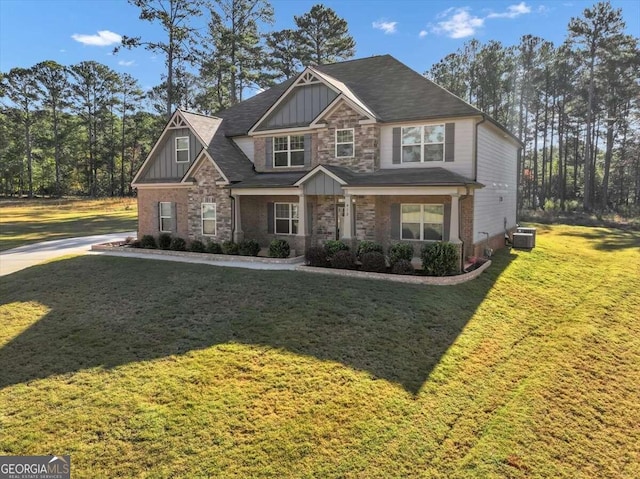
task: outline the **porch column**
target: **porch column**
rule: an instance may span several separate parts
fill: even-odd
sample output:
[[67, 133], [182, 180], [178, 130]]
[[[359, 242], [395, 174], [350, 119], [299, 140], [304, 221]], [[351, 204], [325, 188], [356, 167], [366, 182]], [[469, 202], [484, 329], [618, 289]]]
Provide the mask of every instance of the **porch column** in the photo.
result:
[[306, 236], [306, 197], [303, 192], [299, 194], [298, 215], [298, 231], [297, 236]]
[[234, 228], [234, 233], [233, 242], [237, 243], [241, 242], [244, 238], [244, 234], [242, 230], [241, 214], [240, 203], [241, 196], [236, 194], [234, 202], [234, 219], [235, 223]]
[[459, 236], [459, 195], [459, 193], [451, 194], [451, 204], [450, 219], [449, 240], [451, 243], [458, 244], [462, 243]]
[[352, 239], [352, 202], [350, 194], [345, 193], [344, 198], [345, 202], [344, 213], [344, 220], [343, 231], [341, 235], [342, 239], [348, 240]]

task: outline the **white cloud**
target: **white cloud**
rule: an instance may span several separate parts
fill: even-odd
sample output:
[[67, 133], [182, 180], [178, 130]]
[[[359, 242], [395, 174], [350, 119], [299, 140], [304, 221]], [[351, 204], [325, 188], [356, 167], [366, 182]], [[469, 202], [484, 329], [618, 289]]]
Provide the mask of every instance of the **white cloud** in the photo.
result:
[[66, 53], [66, 50], [64, 49], [60, 49], [59, 52], [62, 53]]
[[118, 65], [123, 66], [130, 66], [134, 65], [135, 61], [133, 60], [127, 61], [123, 60], [119, 60], [121, 61], [118, 61]]
[[525, 14], [531, 13], [531, 7], [524, 2], [520, 3], [515, 5], [511, 5], [507, 7], [507, 11], [498, 13], [491, 13], [485, 18], [505, 18], [512, 19]]
[[470, 14], [468, 6], [463, 8], [451, 8], [441, 13], [437, 18], [445, 18], [441, 21], [432, 29], [437, 33], [444, 34], [451, 38], [457, 39], [474, 35], [478, 29], [484, 25], [484, 19]]
[[396, 27], [399, 22], [392, 22], [381, 19], [372, 23], [372, 28], [382, 30], [386, 34], [392, 34], [396, 32]]
[[74, 34], [71, 36], [74, 40], [86, 45], [99, 46], [107, 46], [121, 42], [121, 35], [115, 33], [108, 30], [101, 30], [103, 31], [98, 31], [96, 35]]
[[419, 38], [423, 38], [427, 36], [428, 34], [429, 33], [425, 30], [421, 30], [419, 33]]

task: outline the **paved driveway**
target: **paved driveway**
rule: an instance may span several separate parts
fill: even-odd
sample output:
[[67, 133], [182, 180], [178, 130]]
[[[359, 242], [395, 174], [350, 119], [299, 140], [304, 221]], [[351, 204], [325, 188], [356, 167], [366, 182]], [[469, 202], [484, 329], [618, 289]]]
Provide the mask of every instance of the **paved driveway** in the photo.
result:
[[91, 245], [105, 242], [123, 240], [129, 236], [135, 237], [137, 232], [122, 232], [118, 233], [71, 238], [50, 241], [27, 245], [8, 250], [0, 253], [0, 276], [4, 276], [31, 266], [62, 256], [73, 254], [82, 254], [90, 250]]

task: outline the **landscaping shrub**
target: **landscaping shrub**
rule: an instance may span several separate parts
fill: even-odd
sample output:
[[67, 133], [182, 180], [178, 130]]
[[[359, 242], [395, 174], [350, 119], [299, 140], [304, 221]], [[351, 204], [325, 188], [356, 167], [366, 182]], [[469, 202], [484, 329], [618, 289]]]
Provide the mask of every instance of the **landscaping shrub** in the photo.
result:
[[290, 246], [286, 240], [274, 239], [269, 246], [269, 257], [280, 258], [285, 258], [289, 257], [290, 251]]
[[362, 261], [362, 256], [367, 253], [374, 252], [380, 253], [380, 254], [384, 255], [384, 250], [383, 246], [379, 243], [372, 241], [363, 241], [359, 243], [357, 250], [357, 255]]
[[457, 272], [459, 263], [458, 260], [458, 250], [454, 244], [447, 242], [438, 242], [424, 245], [421, 250], [421, 254], [423, 269], [427, 275], [434, 276], [443, 276]]
[[353, 252], [346, 250], [338, 250], [330, 259], [331, 267], [339, 269], [347, 269], [351, 270], [356, 269], [356, 256]]
[[410, 263], [414, 253], [412, 245], [404, 243], [398, 243], [389, 247], [389, 260], [391, 267], [398, 261], [404, 259]]
[[206, 248], [203, 242], [199, 240], [192, 240], [189, 246], [189, 250], [192, 252], [200, 253], [204, 253], [206, 250]]
[[161, 233], [158, 237], [158, 247], [161, 249], [165, 250], [169, 250], [171, 246], [172, 238], [170, 234], [168, 233]]
[[171, 240], [169, 249], [175, 251], [186, 251], [187, 247], [186, 241], [182, 238], [178, 237], [175, 237], [171, 239]]
[[306, 264], [310, 266], [323, 267], [329, 267], [328, 255], [324, 247], [310, 247], [306, 252], [305, 255]]
[[142, 248], [141, 241], [137, 239], [135, 239], [130, 243], [130, 247], [135, 248]]
[[247, 256], [257, 256], [260, 250], [260, 246], [258, 242], [254, 240], [242, 240], [238, 245], [238, 250], [240, 255]]
[[222, 243], [222, 245], [221, 249], [223, 254], [232, 255], [236, 255], [239, 253], [238, 244], [234, 243], [233, 241], [227, 240]]
[[415, 273], [415, 270], [411, 262], [405, 259], [399, 259], [393, 264], [392, 269], [392, 273], [396, 274], [411, 275]]
[[208, 240], [206, 247], [206, 251], [207, 253], [216, 254], [222, 254], [222, 249], [219, 243]]
[[371, 251], [362, 254], [361, 256], [362, 270], [372, 272], [378, 272], [382, 273], [386, 272], [386, 263], [385, 256], [381, 252], [375, 251]]
[[143, 235], [141, 239], [140, 240], [140, 246], [141, 248], [150, 249], [156, 249], [157, 245], [155, 237], [151, 235]]
[[329, 258], [339, 251], [348, 251], [350, 247], [343, 242], [339, 240], [330, 240], [325, 243], [325, 249]]

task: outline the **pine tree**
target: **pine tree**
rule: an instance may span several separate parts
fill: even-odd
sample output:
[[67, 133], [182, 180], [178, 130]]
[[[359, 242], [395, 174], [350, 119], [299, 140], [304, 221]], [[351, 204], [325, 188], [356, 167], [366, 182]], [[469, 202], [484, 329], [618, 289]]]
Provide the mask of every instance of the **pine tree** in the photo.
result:
[[310, 11], [300, 16], [294, 16], [294, 20], [297, 26], [297, 33], [299, 45], [298, 57], [304, 65], [313, 64], [323, 64], [332, 63], [352, 58], [355, 53], [355, 42], [353, 38], [348, 32], [347, 22], [341, 18], [330, 8], [317, 4], [312, 7]]

